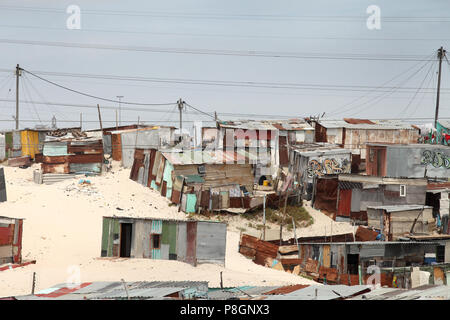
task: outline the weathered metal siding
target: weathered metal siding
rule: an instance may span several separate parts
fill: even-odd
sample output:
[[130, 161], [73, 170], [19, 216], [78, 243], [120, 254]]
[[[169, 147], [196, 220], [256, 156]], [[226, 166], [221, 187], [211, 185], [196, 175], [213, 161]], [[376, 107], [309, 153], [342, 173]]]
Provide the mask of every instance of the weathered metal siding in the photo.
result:
[[106, 135], [103, 135], [103, 149], [105, 154], [111, 154], [112, 152], [112, 135], [110, 134]]
[[351, 204], [352, 190], [350, 189], [340, 189], [339, 192], [338, 206], [337, 215], [346, 216], [350, 216], [351, 208]]
[[[162, 237], [161, 241], [162, 245], [167, 245], [168, 247], [167, 254], [167, 258], [162, 257], [164, 258], [162, 259], [169, 259], [172, 257], [173, 260], [176, 260], [177, 248], [176, 249], [177, 237], [177, 226], [175, 222], [165, 221], [163, 221], [162, 230]], [[165, 253], [164, 255], [161, 256], [165, 256]]]
[[186, 232], [187, 236], [186, 238], [187, 240], [186, 255], [185, 262], [195, 265], [197, 264], [196, 250], [197, 244], [196, 246], [197, 236], [197, 222], [189, 221], [191, 222], [187, 222], [187, 228]]
[[119, 134], [111, 134], [111, 148], [112, 156], [113, 160], [117, 161], [121, 161], [122, 159], [122, 151], [121, 138], [121, 134], [117, 133]]
[[177, 225], [176, 247], [177, 260], [181, 261], [185, 261], [186, 259], [187, 239], [187, 224], [184, 222], [179, 222]]
[[68, 154], [68, 149], [67, 142], [47, 142], [44, 144], [43, 151], [43, 155], [46, 156], [67, 156]]
[[410, 177], [423, 178], [425, 173], [425, 169], [427, 169], [427, 177], [450, 178], [450, 172], [448, 164], [448, 160], [450, 156], [450, 148], [443, 146], [441, 148], [437, 148], [424, 144], [423, 147], [416, 145], [409, 147], [403, 147], [387, 146], [387, 176], [392, 177]]
[[150, 237], [152, 225], [152, 221], [142, 220], [134, 220], [133, 222], [132, 237], [132, 241], [131, 252], [130, 256], [136, 258], [150, 258], [151, 256], [150, 241]]
[[366, 159], [366, 143], [384, 143], [407, 144], [417, 143], [419, 137], [418, 130], [402, 129], [372, 129], [374, 130], [366, 129], [356, 129], [346, 128], [345, 141], [344, 147], [348, 147], [354, 151], [354, 153], [361, 154], [361, 159]]
[[[134, 153], [135, 147], [144, 149], [157, 148], [159, 147], [159, 130], [138, 130], [140, 131], [122, 132], [121, 135], [122, 157], [122, 166], [129, 169], [132, 165], [134, 160]], [[137, 134], [137, 140], [135, 139]]]
[[102, 165], [102, 163], [70, 163], [69, 166], [69, 172], [72, 173], [81, 173], [90, 172], [97, 173], [101, 173]]
[[225, 264], [226, 244], [226, 225], [221, 223], [207, 222], [199, 221], [197, 224], [197, 245], [196, 249], [197, 253], [197, 262], [205, 262], [218, 263]]

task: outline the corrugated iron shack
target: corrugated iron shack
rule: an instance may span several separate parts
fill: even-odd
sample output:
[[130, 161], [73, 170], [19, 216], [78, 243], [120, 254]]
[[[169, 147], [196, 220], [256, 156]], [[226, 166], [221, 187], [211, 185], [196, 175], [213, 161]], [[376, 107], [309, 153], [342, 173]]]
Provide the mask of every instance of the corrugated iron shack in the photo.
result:
[[446, 250], [450, 245], [450, 239], [442, 239], [415, 241], [409, 239], [405, 241], [371, 241], [343, 243], [301, 243], [297, 245], [279, 246], [279, 262], [295, 260], [295, 265], [300, 266], [300, 273], [305, 273], [312, 276], [318, 281], [322, 281], [328, 284], [346, 284], [351, 285], [366, 284], [369, 277], [374, 273], [369, 270], [370, 266], [376, 265], [381, 269], [380, 280], [382, 286], [393, 287], [394, 273], [392, 268], [420, 266], [424, 268], [431, 263], [426, 259], [430, 254], [436, 256], [435, 262], [439, 264], [448, 264], [450, 260], [450, 255], [445, 255]]
[[125, 130], [141, 128], [154, 127], [149, 125], [143, 125], [133, 124], [131, 125], [125, 125], [121, 126], [109, 127], [101, 129], [97, 129], [87, 130], [84, 132], [91, 133], [101, 133], [103, 139], [104, 153], [112, 155], [112, 136], [111, 132], [114, 131]]
[[100, 174], [102, 170], [103, 159], [103, 144], [101, 139], [81, 138], [77, 139], [71, 138], [52, 138], [54, 139], [49, 139], [44, 142], [42, 163], [41, 168], [43, 174], [56, 173], [62, 174], [77, 173], [81, 173]]
[[397, 205], [425, 205], [427, 184], [426, 178], [392, 178], [345, 174], [338, 175], [338, 183], [336, 211], [336, 221], [353, 221], [359, 224], [367, 224], [367, 206]]
[[380, 231], [386, 241], [394, 241], [412, 233], [427, 234], [431, 234], [435, 225], [435, 220], [432, 213], [433, 207], [421, 205], [391, 205], [389, 206], [367, 206], [368, 226], [380, 230]]
[[262, 205], [263, 197], [257, 197], [252, 195], [254, 179], [252, 165], [248, 163], [248, 159], [245, 155], [245, 151], [239, 152], [227, 152], [219, 150], [213, 151], [196, 151], [198, 150], [180, 152], [176, 150], [164, 151], [136, 149], [134, 163], [130, 173], [131, 179], [160, 192], [162, 196], [166, 197], [179, 206], [183, 212], [192, 213], [202, 210], [216, 210], [242, 208], [247, 209]]
[[341, 148], [336, 145], [321, 143], [316, 143], [314, 144], [308, 144], [300, 145], [290, 148], [289, 167], [289, 172], [294, 176], [294, 180], [301, 186], [303, 187], [303, 194], [305, 195], [305, 199], [310, 200], [312, 196], [314, 178], [321, 177], [325, 175], [334, 175], [342, 173], [351, 173], [351, 167], [352, 157], [351, 150]]
[[111, 151], [113, 160], [120, 161], [123, 167], [128, 168], [132, 167], [134, 159], [134, 153], [136, 148], [143, 149], [158, 149], [171, 147], [175, 145], [175, 127], [167, 126], [153, 126], [142, 128], [110, 131], [111, 139]]
[[142, 218], [120, 217], [103, 217], [102, 247], [101, 252], [101, 257], [122, 257], [176, 260], [186, 262], [195, 265], [199, 263], [213, 263], [225, 265], [226, 236], [226, 223], [210, 221], [184, 220], [177, 220], [153, 218]]
[[326, 142], [340, 145], [345, 148], [352, 150], [352, 153], [360, 155], [361, 159], [366, 159], [366, 143], [384, 143], [407, 144], [417, 143], [419, 138], [419, 129], [409, 124], [400, 121], [388, 120], [376, 120], [344, 118], [343, 120], [321, 120], [312, 122], [315, 129], [315, 142]]
[[[217, 136], [218, 142], [218, 147], [230, 150], [230, 148], [241, 149], [247, 149], [257, 155], [267, 154], [269, 157], [258, 157], [256, 165], [255, 178], [261, 181], [260, 185], [262, 185], [264, 180], [276, 180], [279, 167], [289, 167], [289, 150], [290, 146], [306, 143], [313, 143], [314, 139], [314, 128], [303, 119], [291, 119], [289, 120], [248, 120], [222, 121], [218, 122], [219, 132]], [[266, 158], [270, 159], [267, 162]]]
[[22, 240], [23, 220], [25, 219], [12, 218], [0, 216], [0, 264], [11, 263], [22, 263], [22, 258], [21, 254], [22, 252]]
[[366, 162], [366, 174], [374, 176], [403, 177], [408, 177], [421, 178], [425, 177], [432, 178], [450, 178], [450, 147], [441, 145], [419, 144], [390, 144], [372, 143], [367, 145], [368, 158]]

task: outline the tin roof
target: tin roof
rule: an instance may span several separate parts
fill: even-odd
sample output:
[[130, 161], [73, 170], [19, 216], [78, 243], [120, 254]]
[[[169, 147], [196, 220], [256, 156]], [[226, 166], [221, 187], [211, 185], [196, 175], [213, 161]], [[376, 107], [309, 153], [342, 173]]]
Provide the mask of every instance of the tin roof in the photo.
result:
[[[378, 120], [356, 119], [351, 119], [350, 123], [344, 120], [328, 120], [324, 119], [317, 122], [322, 126], [326, 128], [339, 128], [358, 129], [381, 130], [396, 130], [400, 129], [411, 130], [417, 130], [410, 124], [403, 122], [395, 120]], [[373, 124], [367, 123], [367, 121], [373, 122]]]
[[442, 285], [425, 285], [411, 289], [387, 288], [379, 288], [375, 289], [370, 292], [348, 299], [350, 300], [450, 300], [450, 290], [448, 286]]
[[232, 151], [214, 150], [193, 150], [189, 151], [179, 152], [167, 151], [161, 152], [164, 157], [173, 165], [180, 165], [207, 164], [220, 164], [233, 163], [237, 161], [244, 163], [248, 163], [245, 153]]
[[40, 291], [33, 295], [19, 296], [14, 298], [21, 300], [46, 300], [50, 299], [65, 300], [82, 300], [87, 299], [91, 300], [106, 299], [127, 299], [128, 295], [132, 299], [138, 299], [163, 298], [168, 295], [189, 289], [194, 291], [194, 295], [206, 297], [208, 285], [206, 281], [180, 281], [128, 282], [125, 283], [127, 290], [125, 290], [124, 283], [118, 281], [114, 282], [101, 282], [83, 283], [76, 287], [71, 284], [63, 283]]
[[226, 222], [210, 220], [205, 220], [187, 219], [189, 218], [183, 219], [162, 218], [160, 217], [145, 217], [125, 216], [118, 216], [112, 215], [114, 216], [103, 216], [103, 218], [123, 219], [126, 220], [159, 220], [163, 221], [180, 222], [188, 222], [192, 221], [203, 222], [218, 223], [222, 223], [226, 224]]
[[387, 212], [397, 212], [406, 211], [417, 210], [428, 209], [432, 209], [432, 207], [431, 206], [421, 205], [384, 205], [379, 206], [368, 206], [367, 208], [379, 210], [384, 210]]
[[241, 120], [225, 121], [221, 121], [218, 123], [220, 127], [224, 128], [228, 128], [258, 130], [280, 130], [284, 131], [297, 130], [315, 130], [312, 126], [303, 119], [290, 119], [288, 120]]
[[366, 285], [357, 285], [353, 286], [339, 285], [313, 285], [282, 295], [268, 296], [265, 300], [330, 300], [346, 298], [366, 292], [370, 291], [370, 286]]
[[306, 157], [315, 156], [325, 155], [346, 154], [351, 154], [351, 150], [342, 148], [334, 144], [321, 145], [313, 144], [308, 144], [306, 145], [296, 145], [292, 147], [293, 150], [301, 155]]

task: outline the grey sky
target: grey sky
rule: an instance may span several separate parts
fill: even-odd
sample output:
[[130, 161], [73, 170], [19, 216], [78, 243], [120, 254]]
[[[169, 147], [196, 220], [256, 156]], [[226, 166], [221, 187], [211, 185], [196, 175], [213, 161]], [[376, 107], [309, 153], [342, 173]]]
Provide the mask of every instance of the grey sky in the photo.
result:
[[[449, 50], [450, 36], [450, 4], [447, 0], [419, 1], [364, 1], [360, 0], [272, 1], [263, 0], [245, 1], [178, 0], [158, 1], [80, 1], [15, 1], [2, 0], [0, 4], [0, 39], [11, 39], [89, 44], [193, 49], [319, 53], [330, 56], [350, 54], [431, 56], [441, 45]], [[18, 62], [25, 70], [36, 71], [185, 79], [223, 81], [287, 83], [318, 85], [327, 85], [324, 90], [289, 89], [120, 81], [41, 75], [46, 78], [62, 85], [97, 96], [113, 99], [118, 95], [125, 96], [124, 100], [143, 103], [176, 102], [179, 98], [207, 112], [307, 116], [321, 112], [349, 110], [342, 113], [329, 114], [329, 118], [348, 116], [369, 118], [434, 117], [435, 93], [415, 95], [415, 89], [404, 92], [396, 91], [382, 99], [362, 104], [383, 93], [373, 93], [349, 106], [342, 107], [358, 97], [368, 95], [359, 86], [379, 86], [411, 67], [411, 72], [391, 82], [386, 86], [421, 87], [436, 87], [436, 76], [430, 62], [421, 69], [419, 61], [304, 59], [265, 57], [162, 53], [13, 44], [0, 42], [0, 69], [13, 69]], [[21, 99], [26, 100], [108, 106], [117, 105], [81, 96], [44, 83], [30, 75], [24, 75]], [[96, 109], [25, 104], [21, 104], [21, 119], [38, 121], [38, 117], [47, 125], [54, 113], [58, 121], [75, 121], [74, 123], [58, 122], [59, 126], [78, 124], [80, 111], [84, 120], [98, 121]], [[173, 106], [153, 107], [168, 112], [152, 112], [122, 111], [122, 121], [136, 121], [138, 116], [149, 123], [164, 120], [178, 120], [178, 114]], [[81, 30], [66, 30], [66, 7], [76, 3], [81, 9]], [[0, 99], [15, 99], [15, 83], [11, 74], [0, 72]], [[366, 7], [374, 4], [381, 8], [381, 30], [368, 30], [366, 26]], [[15, 110], [15, 102], [0, 101], [0, 120], [11, 120]], [[449, 91], [444, 91], [441, 97], [441, 117], [450, 117]], [[443, 62], [442, 88], [450, 88], [450, 66]], [[102, 116], [105, 121], [116, 120], [114, 110], [102, 110]], [[185, 120], [207, 120], [189, 110]], [[384, 17], [411, 17], [412, 22], [400, 22], [398, 18], [383, 20]], [[12, 128], [15, 123], [1, 121], [1, 128]], [[330, 90], [329, 85], [347, 86], [342, 90]], [[85, 123], [86, 128], [99, 127], [96, 122]], [[36, 123], [22, 122], [21, 127], [32, 127]], [[420, 70], [407, 82], [400, 84], [416, 70]], [[425, 22], [416, 17], [434, 17]], [[126, 106], [132, 108], [153, 109], [150, 107]], [[28, 11], [17, 7], [36, 8]], [[224, 119], [232, 117], [218, 115]], [[114, 126], [112, 121], [105, 125]]]

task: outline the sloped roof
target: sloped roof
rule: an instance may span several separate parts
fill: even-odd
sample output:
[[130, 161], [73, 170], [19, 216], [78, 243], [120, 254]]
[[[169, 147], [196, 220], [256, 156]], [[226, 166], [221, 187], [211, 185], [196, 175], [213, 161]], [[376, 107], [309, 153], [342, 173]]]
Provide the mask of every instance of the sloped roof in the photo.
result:
[[223, 121], [219, 122], [219, 126], [225, 128], [245, 129], [262, 130], [315, 130], [312, 126], [303, 119], [291, 119], [287, 120], [245, 120], [227, 121]]
[[[359, 129], [382, 130], [397, 130], [401, 129], [408, 130], [417, 130], [410, 124], [403, 122], [395, 120], [372, 120], [362, 119], [362, 123], [360, 119], [349, 119], [350, 123], [344, 120], [328, 120], [324, 119], [317, 121], [321, 126], [327, 128], [338, 128]], [[368, 121], [373, 123], [371, 125]]]

